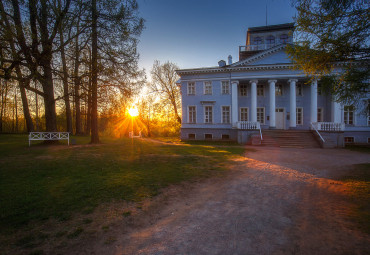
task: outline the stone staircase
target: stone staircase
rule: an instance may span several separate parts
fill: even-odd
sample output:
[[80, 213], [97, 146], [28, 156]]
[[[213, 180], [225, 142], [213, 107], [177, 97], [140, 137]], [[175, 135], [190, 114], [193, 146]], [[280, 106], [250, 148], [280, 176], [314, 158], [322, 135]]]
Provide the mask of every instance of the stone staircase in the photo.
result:
[[320, 144], [312, 133], [311, 131], [302, 130], [262, 130], [263, 139], [262, 144], [264, 146], [280, 147], [303, 148], [320, 148]]

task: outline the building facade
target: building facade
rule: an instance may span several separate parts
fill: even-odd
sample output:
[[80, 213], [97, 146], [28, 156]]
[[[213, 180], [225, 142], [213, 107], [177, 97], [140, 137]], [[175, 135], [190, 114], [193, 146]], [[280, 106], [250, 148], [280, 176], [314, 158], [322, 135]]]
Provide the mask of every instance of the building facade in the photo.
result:
[[[312, 130], [324, 141], [324, 136], [336, 140], [336, 146], [341, 146], [345, 143], [370, 143], [369, 95], [360, 102], [364, 107], [356, 108], [352, 105], [343, 105], [334, 101], [332, 96], [322, 91], [319, 80], [312, 80], [299, 70], [294, 70], [292, 62], [285, 51], [287, 44], [293, 43], [292, 33], [294, 29], [294, 23], [276, 25], [250, 28], [247, 33], [246, 46], [239, 46], [239, 61], [233, 63], [230, 55], [227, 62], [220, 60], [217, 67], [186, 69], [178, 70], [177, 74], [181, 77], [180, 81], [182, 97], [182, 116], [181, 139], [186, 140], [190, 139], [201, 140], [234, 140], [240, 143], [248, 143], [254, 134], [261, 133], [265, 130]], [[342, 67], [338, 64], [334, 72], [340, 72]]]

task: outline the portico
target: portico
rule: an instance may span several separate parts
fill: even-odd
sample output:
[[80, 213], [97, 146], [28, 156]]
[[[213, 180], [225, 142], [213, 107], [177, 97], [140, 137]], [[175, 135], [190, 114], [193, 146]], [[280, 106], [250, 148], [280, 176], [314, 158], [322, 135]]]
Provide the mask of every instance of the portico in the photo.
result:
[[[297, 129], [297, 85], [300, 80], [300, 86], [305, 86], [305, 90], [309, 89], [310, 93], [309, 94], [310, 98], [309, 105], [304, 105], [298, 114], [300, 118], [300, 125], [302, 125], [301, 120], [303, 117], [303, 111], [310, 115], [309, 122], [317, 122], [317, 110], [318, 106], [317, 101], [317, 80], [313, 80], [310, 85], [307, 85], [307, 80], [294, 78], [272, 79], [260, 78], [262, 79], [240, 80], [231, 80], [232, 118], [232, 124], [233, 128], [237, 128], [240, 121], [240, 106], [246, 106], [249, 110], [248, 122], [254, 123], [257, 122], [261, 122], [261, 118], [257, 118], [257, 109], [259, 108], [265, 110], [266, 108], [266, 122], [262, 121], [261, 125], [265, 125], [268, 129], [285, 129], [289, 127], [289, 129]], [[333, 102], [333, 119], [338, 120], [340, 116], [340, 105]], [[248, 92], [245, 96], [245, 92], [241, 93], [240, 83], [243, 87], [247, 85]], [[264, 91], [262, 96], [257, 94], [257, 86], [261, 86]], [[282, 125], [281, 122], [286, 123], [286, 125]], [[277, 121], [277, 115], [279, 119]]]

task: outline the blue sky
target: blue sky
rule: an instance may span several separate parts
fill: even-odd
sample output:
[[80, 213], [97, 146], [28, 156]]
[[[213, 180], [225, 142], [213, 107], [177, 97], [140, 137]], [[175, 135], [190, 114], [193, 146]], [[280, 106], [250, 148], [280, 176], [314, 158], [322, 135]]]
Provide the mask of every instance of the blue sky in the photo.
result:
[[238, 47], [245, 44], [247, 27], [262, 26], [266, 25], [266, 3], [267, 5], [267, 24], [271, 25], [292, 22], [296, 11], [291, 5], [291, 0], [138, 0], [140, 14], [146, 21], [146, 27], [141, 36], [138, 48], [140, 55], [139, 66], [146, 69], [148, 75], [155, 59], [162, 62], [169, 61], [175, 63], [181, 68], [191, 68], [217, 66], [217, 62], [222, 59], [227, 60], [228, 55], [232, 55], [234, 62], [238, 60]]

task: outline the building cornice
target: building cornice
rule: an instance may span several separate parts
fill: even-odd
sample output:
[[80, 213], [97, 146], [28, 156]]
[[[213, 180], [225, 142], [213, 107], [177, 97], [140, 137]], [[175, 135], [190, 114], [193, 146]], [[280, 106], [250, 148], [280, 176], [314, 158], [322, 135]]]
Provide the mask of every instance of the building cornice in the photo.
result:
[[267, 70], [272, 70], [287, 69], [291, 69], [295, 66], [292, 64], [272, 64], [270, 65], [263, 65], [247, 66], [243, 66], [231, 67], [233, 66], [218, 68], [219, 67], [209, 68], [189, 69], [176, 70], [177, 74], [181, 76], [182, 75], [196, 74], [211, 73], [220, 73], [237, 72], [246, 71]]

